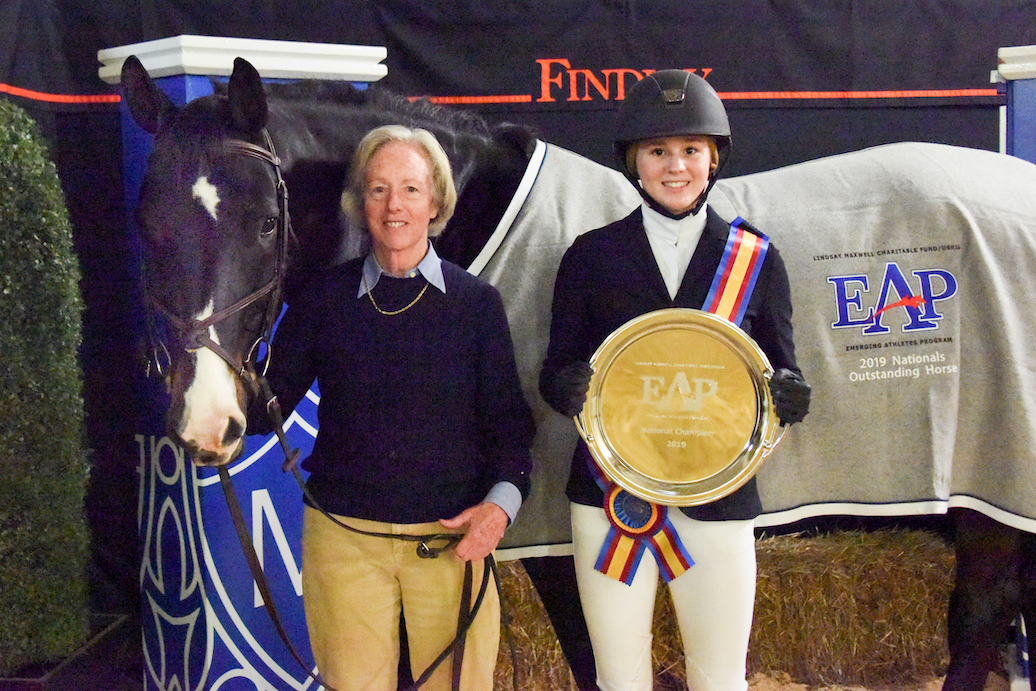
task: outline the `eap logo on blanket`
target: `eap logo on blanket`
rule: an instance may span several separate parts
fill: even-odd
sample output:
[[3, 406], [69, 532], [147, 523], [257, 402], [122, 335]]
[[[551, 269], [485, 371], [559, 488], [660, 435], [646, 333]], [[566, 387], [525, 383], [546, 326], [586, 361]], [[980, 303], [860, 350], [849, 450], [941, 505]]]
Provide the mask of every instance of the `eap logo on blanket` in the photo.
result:
[[871, 283], [867, 274], [856, 274], [828, 277], [828, 282], [833, 285], [838, 319], [831, 324], [832, 328], [861, 328], [864, 335], [888, 334], [892, 330], [883, 322], [903, 308], [907, 320], [900, 329], [907, 333], [937, 329], [943, 316], [938, 303], [955, 297], [959, 285], [952, 273], [943, 269], [926, 269], [912, 271], [909, 278], [895, 261], [885, 264], [875, 303], [868, 302], [873, 294], [870, 288]]

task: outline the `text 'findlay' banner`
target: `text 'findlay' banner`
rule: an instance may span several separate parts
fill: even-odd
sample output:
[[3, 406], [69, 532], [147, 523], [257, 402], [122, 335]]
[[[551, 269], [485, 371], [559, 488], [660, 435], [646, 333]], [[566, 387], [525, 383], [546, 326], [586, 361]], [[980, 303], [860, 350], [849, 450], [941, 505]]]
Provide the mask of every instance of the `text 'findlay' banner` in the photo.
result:
[[847, 3], [745, 1], [741, 2], [687, 2], [683, 0], [566, 3], [538, 0], [526, 3], [488, 2], [413, 3], [402, 0], [380, 0], [371, 6], [378, 32], [388, 49], [386, 85], [411, 96], [429, 96], [434, 102], [474, 108], [493, 118], [534, 126], [546, 140], [613, 166], [612, 139], [615, 111], [630, 86], [649, 72], [670, 67], [695, 71], [715, 86], [730, 113], [735, 144], [727, 175], [745, 174], [894, 141], [926, 141], [997, 150], [997, 107], [1002, 101], [989, 81], [999, 47], [1036, 43], [1036, 8], [1017, 1], [951, 3], [911, 0], [893, 5], [875, 0]]

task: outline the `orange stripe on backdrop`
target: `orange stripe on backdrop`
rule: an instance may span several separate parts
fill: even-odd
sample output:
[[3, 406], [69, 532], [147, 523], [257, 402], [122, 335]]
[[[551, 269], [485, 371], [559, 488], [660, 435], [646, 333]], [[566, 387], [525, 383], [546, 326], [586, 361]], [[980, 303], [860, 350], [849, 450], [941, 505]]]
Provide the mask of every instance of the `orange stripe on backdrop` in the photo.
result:
[[[718, 95], [725, 100], [801, 100], [824, 99], [852, 99], [857, 100], [907, 98], [953, 98], [998, 96], [996, 88], [990, 89], [901, 90], [869, 91], [782, 91], [760, 92], [723, 92]], [[29, 99], [57, 103], [88, 104], [112, 104], [121, 102], [120, 94], [78, 95], [53, 94], [35, 91], [0, 83], [0, 92]], [[527, 94], [508, 95], [462, 96], [428, 96], [430, 102], [445, 105], [483, 105], [529, 103], [533, 101], [532, 96]]]
[[120, 94], [97, 95], [72, 95], [52, 94], [34, 91], [0, 83], [0, 93], [4, 93], [33, 100], [57, 103], [82, 104], [112, 104], [121, 102]]
[[532, 95], [517, 95], [464, 96], [431, 96], [427, 99], [433, 103], [443, 105], [479, 105], [494, 104], [527, 103], [532, 101]]
[[[858, 100], [881, 99], [994, 97], [999, 94], [995, 88], [983, 89], [902, 90], [813, 91], [720, 92], [719, 96], [725, 100], [789, 100], [839, 99]], [[531, 95], [510, 95], [466, 96], [427, 96], [430, 102], [442, 105], [480, 105], [530, 103], [533, 99]]]

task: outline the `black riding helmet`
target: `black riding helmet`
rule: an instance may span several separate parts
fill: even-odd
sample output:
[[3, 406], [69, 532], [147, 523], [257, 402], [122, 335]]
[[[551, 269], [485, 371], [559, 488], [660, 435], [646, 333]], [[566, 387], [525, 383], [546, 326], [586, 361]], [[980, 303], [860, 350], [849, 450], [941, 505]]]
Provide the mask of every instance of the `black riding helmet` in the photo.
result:
[[687, 71], [672, 69], [660, 71], [647, 75], [628, 91], [619, 109], [615, 140], [615, 149], [620, 170], [638, 189], [647, 202], [655, 209], [670, 217], [675, 217], [651, 198], [638, 184], [639, 175], [628, 166], [627, 155], [630, 146], [645, 139], [672, 136], [711, 136], [715, 141], [718, 152], [718, 163], [710, 176], [708, 185], [690, 213], [696, 213], [704, 202], [712, 186], [729, 158], [731, 150], [730, 126], [725, 109], [716, 91], [700, 76]]

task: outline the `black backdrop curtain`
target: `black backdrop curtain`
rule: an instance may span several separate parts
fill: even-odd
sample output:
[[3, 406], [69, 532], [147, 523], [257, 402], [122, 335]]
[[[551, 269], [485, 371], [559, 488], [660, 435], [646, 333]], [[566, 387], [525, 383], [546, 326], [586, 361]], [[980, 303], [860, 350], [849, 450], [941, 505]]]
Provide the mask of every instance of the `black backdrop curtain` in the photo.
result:
[[[459, 100], [493, 119], [526, 122], [539, 126], [548, 140], [610, 164], [607, 142], [612, 117], [623, 88], [645, 70], [675, 67], [698, 69], [726, 97], [739, 142], [731, 173], [750, 172], [867, 145], [912, 138], [989, 148], [997, 146], [995, 105], [999, 103], [989, 79], [999, 47], [1036, 43], [1036, 1], [1022, 0], [594, 0], [558, 3], [553, 0], [350, 0], [258, 0], [232, 3], [158, 0], [110, 0], [102, 4], [76, 0], [7, 0], [0, 8], [0, 19], [15, 30], [0, 37], [0, 84], [51, 94], [90, 96], [118, 92], [97, 79], [97, 49], [184, 34], [192, 34], [387, 46], [389, 74], [384, 83], [406, 94]], [[31, 103], [35, 111], [90, 109], [92, 105]]]

